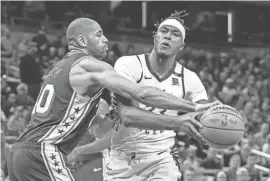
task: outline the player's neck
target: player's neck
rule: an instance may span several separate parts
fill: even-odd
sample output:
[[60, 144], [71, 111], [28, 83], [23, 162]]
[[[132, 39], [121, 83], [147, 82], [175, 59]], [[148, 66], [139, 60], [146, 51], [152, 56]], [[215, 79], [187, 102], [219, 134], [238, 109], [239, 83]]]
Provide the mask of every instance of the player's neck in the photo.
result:
[[79, 48], [74, 46], [70, 46], [69, 49], [70, 49], [70, 53], [71, 53], [75, 52], [74, 53], [78, 52], [82, 52], [88, 54], [89, 54], [87, 50], [85, 49]]
[[168, 73], [171, 70], [175, 63], [175, 56], [171, 57], [162, 57], [156, 54], [156, 53], [153, 49], [149, 57], [149, 61], [150, 65], [155, 72], [159, 75], [163, 75]]

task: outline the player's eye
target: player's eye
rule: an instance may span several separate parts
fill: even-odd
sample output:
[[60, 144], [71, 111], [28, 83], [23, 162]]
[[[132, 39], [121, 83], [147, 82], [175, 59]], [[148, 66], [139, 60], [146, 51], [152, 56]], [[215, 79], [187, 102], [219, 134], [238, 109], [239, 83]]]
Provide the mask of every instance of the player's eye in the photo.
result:
[[169, 32], [165, 29], [161, 29], [160, 31], [163, 33]]

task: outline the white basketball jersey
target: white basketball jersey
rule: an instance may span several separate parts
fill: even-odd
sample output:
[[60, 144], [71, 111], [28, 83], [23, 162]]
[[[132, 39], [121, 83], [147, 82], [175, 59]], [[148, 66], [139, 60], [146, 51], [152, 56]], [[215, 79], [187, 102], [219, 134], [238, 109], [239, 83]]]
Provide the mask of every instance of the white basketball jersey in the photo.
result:
[[110, 152], [109, 149], [106, 149], [102, 151], [103, 157], [102, 161], [103, 171], [103, 180], [106, 180], [107, 179], [107, 175], [106, 171], [107, 165], [109, 162], [110, 157], [108, 156], [110, 156], [109, 153]]
[[[123, 76], [134, 82], [158, 88], [168, 93], [181, 98], [186, 98], [194, 102], [203, 99], [207, 99], [205, 89], [197, 75], [189, 70], [184, 68], [181, 64], [175, 62], [175, 64], [167, 76], [161, 80], [155, 74], [149, 65], [148, 54], [144, 54], [136, 56], [125, 56], [118, 59], [115, 65], [115, 70]], [[175, 144], [174, 136], [175, 138], [175, 132], [170, 130], [145, 130], [136, 128], [126, 127], [122, 125], [116, 125], [113, 133], [112, 140], [111, 149], [121, 150], [127, 152], [140, 152], [144, 153], [157, 152], [169, 149]], [[150, 107], [135, 101], [131, 103], [145, 110], [150, 111], [156, 114], [162, 114], [170, 116], [177, 116], [177, 110], [167, 110]], [[192, 82], [187, 80], [192, 79]]]

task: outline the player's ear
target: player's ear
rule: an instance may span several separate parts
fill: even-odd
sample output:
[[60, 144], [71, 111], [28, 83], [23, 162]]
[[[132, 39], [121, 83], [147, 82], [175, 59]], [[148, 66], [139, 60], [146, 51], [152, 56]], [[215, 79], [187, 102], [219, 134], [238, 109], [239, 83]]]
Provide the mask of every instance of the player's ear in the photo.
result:
[[87, 41], [85, 37], [81, 35], [80, 34], [77, 38], [77, 41], [80, 46], [85, 47], [87, 46]]
[[153, 41], [155, 45], [155, 43], [156, 39], [155, 41], [156, 37], [156, 34], [153, 35]]
[[185, 42], [184, 44], [183, 42], [179, 49], [179, 51], [183, 50], [185, 46]]

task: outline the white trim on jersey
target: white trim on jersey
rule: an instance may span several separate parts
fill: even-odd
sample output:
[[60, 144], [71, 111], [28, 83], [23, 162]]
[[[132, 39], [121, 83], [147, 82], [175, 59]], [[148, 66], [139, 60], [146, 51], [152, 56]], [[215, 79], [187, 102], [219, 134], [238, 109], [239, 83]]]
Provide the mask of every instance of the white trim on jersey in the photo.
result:
[[[60, 124], [65, 120], [66, 120], [70, 113], [70, 112], [72, 109], [73, 104], [76, 97], [77, 93], [74, 91], [70, 100], [70, 103], [69, 104], [66, 112], [65, 115]], [[42, 142], [45, 138], [49, 137], [49, 136], [53, 130], [55, 130], [57, 126], [58, 125], [56, 125], [52, 127], [43, 137], [38, 140], [38, 142]]]
[[[83, 97], [78, 94], [74, 92], [72, 98], [65, 115], [61, 122], [57, 125], [53, 126], [39, 141], [40, 142], [44, 142], [52, 144], [57, 144], [59, 143], [71, 133], [81, 122], [84, 118], [87, 113], [89, 108], [92, 104], [93, 101], [95, 100], [102, 94], [103, 88], [101, 90], [92, 97]], [[91, 125], [95, 117], [95, 115], [91, 121], [90, 120], [90, 125]]]
[[[62, 137], [61, 136], [59, 140], [56, 140], [52, 143], [56, 144], [60, 143], [63, 139], [67, 137], [69, 134], [70, 133], [75, 129], [76, 129], [76, 128], [83, 119], [85, 116], [89, 108], [92, 104], [92, 102], [98, 98], [102, 93], [102, 89], [103, 90], [102, 88], [94, 97], [91, 97], [87, 104], [86, 103], [84, 109], [81, 114], [81, 115], [78, 116], [76, 120], [76, 117], [75, 120], [71, 120], [69, 116], [67, 120], [69, 120], [73, 121], [73, 123], [70, 128], [69, 130], [66, 130]], [[89, 126], [91, 125], [95, 117], [95, 115], [91, 120], [89, 124]], [[66, 121], [62, 122], [64, 123], [68, 122]], [[62, 127], [65, 127], [65, 125], [62, 125]], [[97, 105], [98, 107], [98, 104]]]
[[103, 180], [106, 181], [108, 176], [107, 173], [107, 167], [109, 163], [110, 157], [110, 150], [108, 149], [106, 149], [102, 151], [103, 156], [102, 160], [103, 174]]
[[48, 171], [52, 181], [75, 181], [75, 180], [72, 175], [70, 169], [66, 167], [63, 157], [63, 156], [56, 146], [44, 143], [41, 143], [41, 154], [43, 158], [45, 165]]

